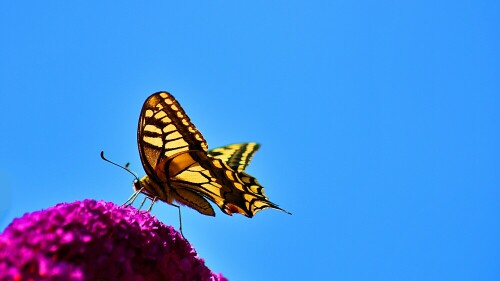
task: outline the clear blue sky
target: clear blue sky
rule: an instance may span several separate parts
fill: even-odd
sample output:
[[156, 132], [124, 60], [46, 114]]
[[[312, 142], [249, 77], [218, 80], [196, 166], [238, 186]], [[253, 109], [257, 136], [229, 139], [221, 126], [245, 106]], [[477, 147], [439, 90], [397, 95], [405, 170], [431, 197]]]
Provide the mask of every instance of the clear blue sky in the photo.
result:
[[[257, 141], [263, 145], [247, 170], [259, 179], [271, 200], [293, 213], [292, 217], [274, 210], [265, 210], [252, 219], [237, 215], [230, 217], [218, 211], [214, 219], [183, 208], [185, 234], [210, 267], [234, 280], [500, 280], [500, 175], [499, 1], [197, 1], [179, 5], [179, 1], [128, 2], [124, 1], [5, 1], [0, 4], [0, 87], [1, 99], [0, 124], [1, 230], [15, 217], [62, 202], [92, 198], [121, 203], [132, 193], [132, 176], [100, 160], [99, 152], [104, 149], [108, 157], [120, 163], [131, 162], [131, 168], [143, 175], [136, 144], [137, 119], [143, 102], [150, 93], [163, 90], [173, 93], [213, 148], [234, 142]], [[165, 223], [178, 226], [177, 209], [158, 203], [152, 212]]]

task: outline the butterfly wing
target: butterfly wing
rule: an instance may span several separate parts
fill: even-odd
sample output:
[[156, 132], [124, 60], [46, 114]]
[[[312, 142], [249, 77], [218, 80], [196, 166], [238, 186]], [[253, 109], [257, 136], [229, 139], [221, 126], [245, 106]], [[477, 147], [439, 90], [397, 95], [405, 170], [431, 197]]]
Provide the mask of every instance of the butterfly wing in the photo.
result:
[[181, 204], [188, 206], [204, 215], [211, 216], [215, 216], [215, 212], [209, 202], [202, 196], [197, 193], [192, 191], [189, 189], [176, 189], [174, 194], [177, 194], [176, 199]]
[[[230, 206], [238, 206], [237, 211], [247, 216], [252, 215], [261, 210], [267, 208], [274, 208], [289, 213], [275, 204], [269, 201], [264, 193], [264, 187], [252, 176], [244, 172], [243, 172], [249, 164], [254, 154], [260, 147], [260, 145], [256, 143], [251, 142], [249, 143], [243, 143], [233, 144], [209, 150], [208, 153], [211, 157], [222, 160], [225, 163], [237, 174], [237, 178], [242, 182], [244, 187], [243, 193], [248, 193], [252, 195], [243, 195], [243, 197], [252, 198], [249, 202], [242, 203], [237, 197], [227, 201]], [[240, 202], [236, 204], [232, 203], [228, 201]], [[240, 185], [236, 184], [237, 188]]]
[[165, 159], [177, 154], [191, 150], [207, 151], [208, 147], [206, 142], [202, 135], [191, 122], [189, 118], [179, 104], [172, 95], [166, 92], [159, 92], [148, 97], [143, 106], [140, 116], [138, 128], [138, 143], [141, 160], [148, 176], [153, 178], [157, 178], [157, 174], [155, 170], [161, 162]]
[[[170, 179], [170, 183], [173, 188], [173, 192], [184, 190], [188, 190], [201, 196], [213, 202], [226, 214], [239, 213], [251, 218], [259, 211], [268, 208], [274, 208], [287, 212], [275, 204], [269, 201], [262, 186], [251, 176], [243, 172], [238, 174], [229, 167], [225, 162], [220, 159], [212, 157], [200, 152], [190, 152], [191, 156], [197, 159], [191, 166], [176, 175]], [[191, 207], [203, 213], [202, 205]]]
[[252, 158], [256, 151], [260, 148], [260, 144], [250, 142], [248, 143], [243, 143], [233, 144], [222, 147], [216, 148], [208, 151], [208, 154], [213, 157], [220, 159], [228, 165], [232, 169], [237, 172], [243, 172], [249, 164]]

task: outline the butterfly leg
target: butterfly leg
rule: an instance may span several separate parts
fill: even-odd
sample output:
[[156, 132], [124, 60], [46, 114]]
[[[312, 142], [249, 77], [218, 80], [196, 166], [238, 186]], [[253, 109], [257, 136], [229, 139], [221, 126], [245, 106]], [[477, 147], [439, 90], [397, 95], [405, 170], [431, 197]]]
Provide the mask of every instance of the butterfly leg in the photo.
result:
[[184, 239], [185, 237], [182, 230], [182, 224], [181, 211], [180, 206], [175, 204], [170, 204], [173, 206], [177, 208], [178, 208], [179, 222], [179, 231], [181, 234]]
[[145, 197], [141, 203], [138, 209], [141, 210], [145, 203], [148, 197]]
[[152, 200], [151, 204], [148, 209], [147, 211], [149, 212], [153, 209], [152, 208], [158, 197], [156, 195], [155, 197], [150, 200]]
[[141, 192], [143, 188], [142, 188], [138, 190], [137, 190], [124, 202], [122, 206], [128, 206], [132, 205], [132, 204], [135, 200], [137, 197]]

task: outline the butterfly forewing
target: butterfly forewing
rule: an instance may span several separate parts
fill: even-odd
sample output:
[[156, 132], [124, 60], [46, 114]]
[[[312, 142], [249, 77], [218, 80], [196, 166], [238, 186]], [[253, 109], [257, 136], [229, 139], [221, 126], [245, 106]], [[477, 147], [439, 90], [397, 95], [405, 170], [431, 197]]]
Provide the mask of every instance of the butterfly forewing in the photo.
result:
[[174, 155], [191, 150], [197, 150], [206, 151], [208, 147], [206, 142], [201, 134], [192, 123], [182, 108], [172, 95], [166, 92], [160, 92], [152, 95], [145, 101], [140, 116], [138, 130], [138, 140], [141, 159], [146, 171], [149, 176], [154, 176], [156, 167], [163, 159], [168, 158]]

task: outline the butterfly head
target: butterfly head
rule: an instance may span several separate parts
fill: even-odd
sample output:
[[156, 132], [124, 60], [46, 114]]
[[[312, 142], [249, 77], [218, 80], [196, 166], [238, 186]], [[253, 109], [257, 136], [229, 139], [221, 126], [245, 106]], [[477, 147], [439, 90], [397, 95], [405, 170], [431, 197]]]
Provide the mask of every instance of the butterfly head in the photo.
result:
[[150, 198], [157, 198], [163, 201], [168, 202], [167, 198], [164, 191], [163, 191], [161, 186], [160, 186], [154, 181], [149, 178], [149, 176], [145, 175], [145, 176], [139, 179], [134, 180], [133, 184], [133, 188], [135, 192], [140, 192], [144, 194], [146, 196]]
[[140, 191], [138, 192], [142, 191], [143, 188], [140, 180], [136, 179], [133, 182], [133, 187], [134, 191]]

